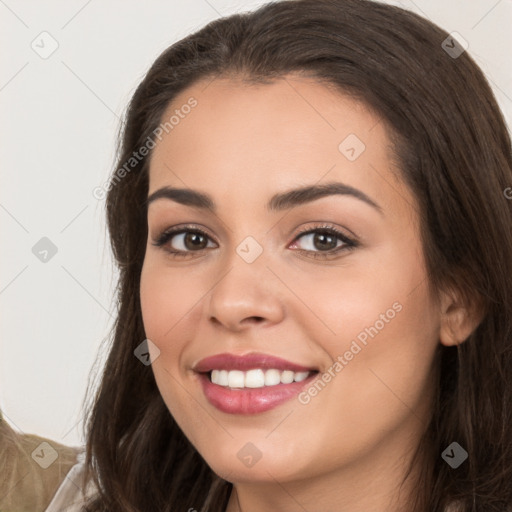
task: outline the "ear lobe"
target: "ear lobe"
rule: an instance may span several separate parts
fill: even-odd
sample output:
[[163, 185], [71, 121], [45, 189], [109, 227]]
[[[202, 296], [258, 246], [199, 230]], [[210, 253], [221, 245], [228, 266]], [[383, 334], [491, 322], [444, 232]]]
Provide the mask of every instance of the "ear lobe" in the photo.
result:
[[470, 305], [463, 301], [459, 295], [452, 292], [448, 293], [444, 292], [441, 302], [441, 317], [439, 337], [440, 342], [446, 346], [452, 346], [461, 344], [473, 333], [481, 322], [484, 316], [484, 308], [474, 299]]

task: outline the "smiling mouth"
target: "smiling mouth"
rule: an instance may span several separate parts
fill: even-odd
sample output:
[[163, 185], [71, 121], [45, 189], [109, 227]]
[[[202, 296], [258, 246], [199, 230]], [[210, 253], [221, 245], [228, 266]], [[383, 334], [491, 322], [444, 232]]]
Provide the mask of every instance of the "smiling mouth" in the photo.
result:
[[197, 373], [205, 398], [216, 408], [222, 412], [233, 415], [248, 415], [264, 413], [298, 396], [301, 391], [315, 380], [319, 373], [318, 371], [296, 372], [285, 370], [254, 368], [248, 371], [232, 370], [215, 370]]
[[316, 370], [295, 372], [290, 370], [281, 370], [272, 368], [268, 369], [260, 368], [255, 368], [247, 371], [235, 370], [224, 370], [215, 369], [209, 372], [204, 372], [208, 376], [211, 383], [227, 388], [236, 389], [250, 388], [253, 389], [276, 386], [280, 384], [290, 384], [294, 382], [302, 382], [312, 375], [318, 373]]
[[316, 378], [319, 373], [318, 367], [309, 367], [272, 355], [252, 352], [244, 355], [228, 353], [217, 354], [203, 359], [192, 367], [198, 377], [205, 397], [211, 405], [224, 413], [239, 415], [249, 415], [262, 413], [270, 410], [297, 396], [300, 392]]

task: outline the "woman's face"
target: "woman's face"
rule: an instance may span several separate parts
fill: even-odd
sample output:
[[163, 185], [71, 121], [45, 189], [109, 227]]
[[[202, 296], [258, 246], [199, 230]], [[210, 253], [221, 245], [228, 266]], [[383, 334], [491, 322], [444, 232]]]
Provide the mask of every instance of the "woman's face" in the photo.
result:
[[[148, 206], [148, 238], [141, 280], [141, 304], [145, 330], [154, 358], [152, 366], [161, 395], [182, 430], [216, 473], [231, 481], [291, 481], [365, 467], [367, 476], [408, 454], [425, 427], [432, 379], [430, 371], [439, 336], [440, 314], [429, 292], [421, 246], [416, 202], [392, 169], [392, 155], [384, 124], [362, 105], [311, 80], [290, 75], [269, 85], [249, 85], [226, 79], [198, 83], [180, 94], [164, 114], [164, 122], [175, 116], [154, 147], [150, 168], [149, 196], [167, 186]], [[154, 245], [170, 227], [178, 231], [161, 246]], [[203, 359], [218, 355], [261, 355], [251, 358], [222, 357], [199, 364]], [[193, 194], [199, 193], [210, 198], [206, 207]], [[194, 191], [177, 194], [170, 189]], [[209, 370], [215, 370], [212, 384]]]

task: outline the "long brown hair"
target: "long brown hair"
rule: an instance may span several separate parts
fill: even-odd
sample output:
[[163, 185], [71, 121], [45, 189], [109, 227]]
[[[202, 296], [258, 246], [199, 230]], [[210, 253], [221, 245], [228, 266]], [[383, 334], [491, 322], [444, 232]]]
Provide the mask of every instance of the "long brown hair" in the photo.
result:
[[[419, 446], [421, 472], [412, 511], [442, 512], [448, 503], [458, 501], [465, 512], [503, 512], [512, 502], [512, 202], [503, 191], [512, 186], [512, 160], [510, 135], [489, 84], [473, 60], [454, 39], [445, 44], [448, 33], [417, 15], [400, 8], [366, 0], [290, 0], [267, 4], [255, 11], [219, 19], [169, 47], [157, 58], [138, 87], [127, 109], [116, 165], [105, 202], [112, 248], [119, 270], [117, 319], [113, 329], [111, 349], [87, 424], [87, 464], [101, 494], [89, 506], [89, 511], [224, 511], [233, 484], [216, 476], [178, 427], [162, 400], [151, 370], [134, 357], [134, 349], [145, 339], [139, 295], [139, 283], [147, 235], [147, 208], [149, 153], [120, 177], [119, 169], [154, 135], [171, 100], [198, 80], [237, 76], [249, 83], [264, 83], [297, 71], [359, 99], [379, 114], [388, 127], [402, 178], [417, 198], [427, 271], [433, 290], [451, 287], [470, 303], [478, 303], [485, 315], [468, 340], [456, 347], [438, 346], [438, 368], [431, 422]], [[453, 470], [440, 455], [455, 440], [468, 452], [468, 461]]]

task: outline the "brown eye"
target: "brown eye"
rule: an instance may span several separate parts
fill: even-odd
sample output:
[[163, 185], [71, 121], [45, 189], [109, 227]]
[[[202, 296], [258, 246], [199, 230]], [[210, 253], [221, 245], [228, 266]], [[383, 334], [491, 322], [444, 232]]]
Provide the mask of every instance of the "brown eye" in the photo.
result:
[[215, 243], [211, 242], [211, 238], [203, 231], [196, 229], [182, 229], [177, 228], [175, 229], [166, 231], [160, 235], [153, 245], [165, 248], [165, 250], [172, 254], [186, 255], [187, 253], [198, 252], [209, 247], [215, 247]]
[[328, 232], [317, 230], [304, 233], [296, 239], [299, 240], [303, 240], [301, 249], [308, 251], [330, 251], [347, 244], [345, 237], [340, 237], [340, 235]]
[[207, 244], [207, 237], [199, 233], [195, 232], [184, 232], [183, 245], [189, 250], [193, 250], [206, 248]]
[[337, 244], [337, 240], [335, 236], [323, 233], [315, 233], [313, 239], [313, 244], [317, 249], [322, 250], [330, 250], [336, 248]]
[[346, 252], [351, 251], [359, 246], [359, 242], [348, 237], [337, 229], [327, 225], [316, 227], [304, 230], [299, 233], [292, 244], [292, 248], [305, 255], [316, 259], [329, 258], [331, 259]]

